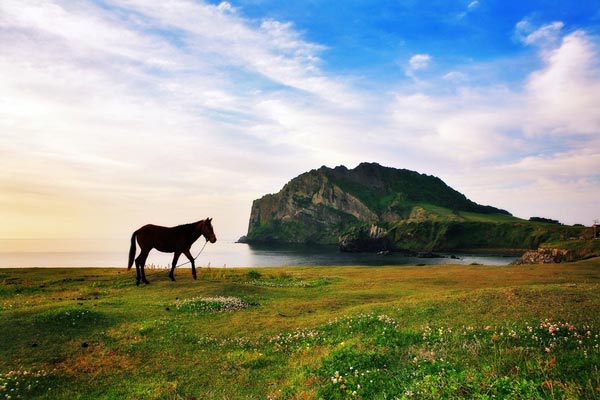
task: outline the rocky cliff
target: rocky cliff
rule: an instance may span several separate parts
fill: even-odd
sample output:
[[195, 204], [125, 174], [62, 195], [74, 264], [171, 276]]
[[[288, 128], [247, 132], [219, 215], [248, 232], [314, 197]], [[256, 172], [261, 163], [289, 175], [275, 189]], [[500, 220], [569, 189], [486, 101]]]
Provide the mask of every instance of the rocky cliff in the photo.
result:
[[323, 243], [336, 243], [340, 234], [350, 225], [377, 219], [377, 215], [356, 197], [340, 188], [322, 168], [303, 174], [286, 184], [279, 193], [266, 195], [259, 199], [254, 201], [252, 206], [247, 237], [248, 242]]

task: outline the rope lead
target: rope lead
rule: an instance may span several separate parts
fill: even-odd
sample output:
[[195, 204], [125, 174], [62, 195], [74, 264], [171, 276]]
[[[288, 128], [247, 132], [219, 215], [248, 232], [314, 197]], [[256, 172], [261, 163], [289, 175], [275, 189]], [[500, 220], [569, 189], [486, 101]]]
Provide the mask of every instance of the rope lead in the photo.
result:
[[[198, 258], [203, 251], [205, 247], [208, 242], [208, 239], [205, 238], [205, 242], [203, 246], [197, 256], [193, 258], [194, 261]], [[178, 265], [175, 268], [188, 264], [192, 261], [189, 260], [188, 261]]]

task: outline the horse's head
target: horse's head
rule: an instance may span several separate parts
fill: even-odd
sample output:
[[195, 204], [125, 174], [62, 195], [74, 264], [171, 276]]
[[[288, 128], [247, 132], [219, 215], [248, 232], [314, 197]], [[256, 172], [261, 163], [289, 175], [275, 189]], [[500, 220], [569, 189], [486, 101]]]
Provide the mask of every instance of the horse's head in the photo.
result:
[[202, 222], [202, 234], [205, 238], [206, 240], [212, 242], [210, 243], [215, 243], [217, 240], [216, 236], [213, 229], [212, 222], [212, 218], [208, 218], [203, 221]]

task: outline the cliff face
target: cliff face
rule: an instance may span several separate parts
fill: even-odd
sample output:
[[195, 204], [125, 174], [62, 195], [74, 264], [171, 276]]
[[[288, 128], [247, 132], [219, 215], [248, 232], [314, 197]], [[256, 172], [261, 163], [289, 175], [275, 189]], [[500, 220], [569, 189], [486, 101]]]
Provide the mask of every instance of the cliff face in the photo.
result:
[[322, 169], [311, 171], [301, 175], [285, 185], [279, 193], [267, 195], [253, 202], [249, 223], [247, 240], [257, 242], [318, 243], [337, 243], [338, 237], [345, 227], [353, 224], [377, 219], [377, 215], [372, 212], [369, 208], [353, 195], [343, 190], [331, 180], [327, 174]]
[[[369, 241], [371, 237], [378, 242], [389, 241], [387, 236], [389, 225], [401, 220], [410, 220], [432, 214], [415, 205], [422, 203], [439, 206], [450, 213], [463, 211], [470, 212], [509, 214], [493, 207], [478, 205], [448, 186], [438, 178], [411, 171], [384, 167], [377, 164], [364, 163], [351, 170], [341, 166], [333, 169], [325, 167], [302, 174], [285, 185], [279, 193], [267, 195], [253, 202], [247, 236], [248, 242], [324, 243], [333, 244], [353, 242], [352, 232], [360, 236], [367, 247], [372, 247]], [[360, 245], [355, 249], [360, 250], [365, 246]], [[382, 247], [379, 243], [374, 248]], [[389, 243], [383, 247], [391, 247]]]

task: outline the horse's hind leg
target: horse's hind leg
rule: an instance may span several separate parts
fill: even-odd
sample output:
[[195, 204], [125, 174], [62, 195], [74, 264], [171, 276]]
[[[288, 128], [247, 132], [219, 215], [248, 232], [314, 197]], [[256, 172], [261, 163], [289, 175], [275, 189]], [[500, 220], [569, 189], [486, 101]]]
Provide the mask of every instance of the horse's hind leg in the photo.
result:
[[137, 259], [135, 260], [136, 272], [136, 285], [139, 286], [141, 278], [141, 270]]
[[173, 256], [172, 266], [169, 274], [169, 278], [173, 281], [175, 281], [174, 275], [174, 271], [177, 265], [178, 260], [181, 254], [181, 253], [176, 251], [175, 253], [174, 251], [174, 258]]
[[137, 282], [135, 283], [139, 286], [140, 280], [144, 282], [146, 284], [150, 283], [149, 282], [146, 278], [144, 269], [149, 252], [149, 250], [142, 249], [141, 253], [140, 254], [136, 259], [136, 266], [137, 278], [136, 276]]
[[149, 284], [150, 283], [147, 279], [145, 275], [145, 271], [144, 266], [145, 268], [145, 261], [144, 263], [141, 267], [142, 280], [145, 284]]

